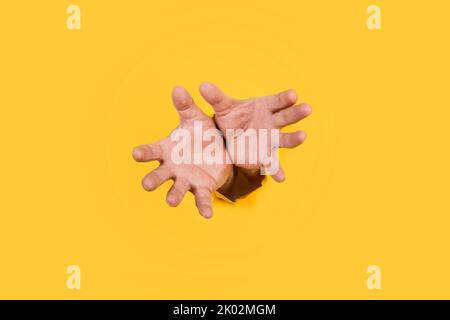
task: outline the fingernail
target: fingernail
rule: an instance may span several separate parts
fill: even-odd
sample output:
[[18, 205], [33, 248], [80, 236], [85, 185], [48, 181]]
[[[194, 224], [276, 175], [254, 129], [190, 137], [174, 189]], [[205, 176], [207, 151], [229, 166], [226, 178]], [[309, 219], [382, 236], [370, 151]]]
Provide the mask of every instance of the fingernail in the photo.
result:
[[145, 190], [150, 191], [152, 191], [154, 189], [154, 185], [153, 185], [152, 181], [148, 180], [144, 180], [142, 183], [143, 186]]
[[299, 140], [301, 140], [301, 141], [305, 140], [307, 136], [306, 132], [302, 131], [301, 130], [298, 134]]
[[143, 154], [142, 150], [138, 149], [140, 148], [135, 148], [132, 153], [134, 159], [138, 160], [142, 159]]
[[295, 91], [294, 90], [290, 90], [292, 91], [289, 91], [288, 95], [288, 99], [290, 103], [295, 103], [295, 102], [297, 99], [297, 95]]
[[204, 218], [209, 219], [212, 217], [212, 212], [211, 208], [206, 208], [202, 210], [202, 214]]
[[307, 104], [303, 104], [302, 107], [302, 111], [307, 114], [309, 114], [313, 111], [312, 110], [311, 106]]
[[167, 201], [170, 206], [176, 206], [177, 204], [177, 199], [174, 197], [176, 196], [170, 195], [167, 196]]

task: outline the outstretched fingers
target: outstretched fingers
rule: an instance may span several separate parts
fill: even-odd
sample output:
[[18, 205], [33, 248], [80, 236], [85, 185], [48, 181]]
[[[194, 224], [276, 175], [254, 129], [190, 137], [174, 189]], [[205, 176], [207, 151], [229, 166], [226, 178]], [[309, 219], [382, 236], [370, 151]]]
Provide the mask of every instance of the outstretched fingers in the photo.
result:
[[285, 174], [283, 168], [282, 168], [280, 163], [278, 157], [265, 157], [261, 159], [261, 167], [263, 171], [262, 172], [266, 175], [270, 175], [275, 181], [280, 183], [284, 181], [285, 179]]
[[202, 96], [213, 108], [215, 112], [219, 115], [225, 114], [232, 109], [234, 103], [234, 99], [227, 95], [219, 88], [214, 84], [207, 82], [201, 84], [199, 89]]
[[172, 174], [171, 170], [165, 165], [163, 164], [145, 176], [142, 181], [142, 185], [144, 189], [148, 191], [152, 191], [159, 187], [161, 185], [168, 180], [172, 178]]
[[283, 169], [280, 165], [278, 168], [278, 171], [274, 174], [271, 175], [272, 177], [275, 181], [280, 183], [284, 181], [285, 179], [285, 174]]
[[186, 193], [190, 188], [190, 187], [189, 183], [181, 179], [175, 179], [174, 183], [170, 189], [167, 194], [166, 200], [167, 202], [170, 206], [175, 207], [179, 205], [182, 201]]
[[294, 148], [303, 143], [305, 140], [307, 136], [305, 132], [303, 131], [295, 131], [297, 132], [281, 133], [280, 136], [280, 144], [279, 144], [281, 148]]
[[273, 95], [262, 98], [263, 99], [267, 99], [267, 105], [270, 110], [274, 112], [290, 107], [296, 103], [297, 99], [297, 94], [295, 90], [291, 89], [289, 90], [283, 91]]
[[204, 114], [203, 113], [194, 102], [192, 98], [185, 88], [180, 86], [174, 88], [172, 92], [172, 100], [175, 107], [179, 115], [181, 121], [184, 120], [189, 120], [194, 119]]
[[132, 153], [134, 159], [138, 162], [146, 162], [158, 160], [161, 160], [162, 156], [162, 148], [160, 142], [155, 142], [157, 143], [142, 145], [135, 148], [134, 149]]
[[279, 111], [273, 114], [273, 119], [275, 128], [281, 128], [291, 124], [293, 124], [303, 119], [309, 115], [312, 111], [311, 107], [307, 104], [302, 104], [294, 106]]
[[208, 189], [204, 188], [199, 188], [194, 190], [195, 202], [200, 214], [205, 218], [207, 219], [211, 218], [213, 213], [212, 208], [212, 199], [211, 201], [212, 193]]

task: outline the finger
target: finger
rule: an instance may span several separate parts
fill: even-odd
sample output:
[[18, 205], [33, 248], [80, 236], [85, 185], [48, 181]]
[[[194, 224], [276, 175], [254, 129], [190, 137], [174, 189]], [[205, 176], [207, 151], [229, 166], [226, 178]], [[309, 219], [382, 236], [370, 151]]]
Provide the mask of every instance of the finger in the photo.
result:
[[142, 184], [145, 190], [150, 191], [152, 191], [159, 187], [162, 184], [171, 178], [172, 176], [171, 172], [169, 168], [163, 165], [162, 165], [157, 168], [145, 176], [142, 181]]
[[266, 175], [271, 175], [273, 179], [277, 182], [282, 182], [285, 180], [285, 176], [284, 171], [280, 164], [278, 159], [276, 158], [272, 158], [266, 157], [262, 159], [261, 158], [262, 173]]
[[213, 108], [217, 114], [224, 114], [228, 112], [233, 106], [234, 99], [227, 95], [219, 88], [214, 84], [207, 82], [205, 82], [200, 85], [200, 92], [202, 96]]
[[297, 131], [295, 132], [285, 133], [281, 133], [280, 138], [280, 147], [283, 148], [294, 148], [303, 143], [306, 138], [306, 133], [302, 131]]
[[189, 189], [189, 184], [180, 179], [176, 179], [174, 183], [170, 189], [167, 194], [166, 200], [169, 205], [173, 207], [175, 207], [179, 205], [182, 201], [184, 197], [184, 196]]
[[274, 175], [273, 173], [272, 177], [276, 182], [280, 182], [279, 183], [284, 181], [285, 179], [285, 174], [283, 169], [280, 165], [278, 169], [278, 170]]
[[134, 159], [138, 162], [146, 162], [150, 161], [159, 160], [162, 158], [162, 150], [161, 146], [159, 142], [155, 142], [157, 143], [142, 145], [135, 148], [134, 149], [132, 153]]
[[201, 110], [196, 106], [192, 98], [185, 88], [181, 87], [175, 87], [172, 92], [172, 100], [175, 107], [176, 108], [181, 120], [188, 120], [193, 119], [197, 117], [201, 114], [203, 114]]
[[212, 217], [212, 209], [211, 192], [206, 189], [198, 189], [194, 191], [196, 205], [200, 213], [203, 217], [208, 219]]
[[291, 124], [295, 123], [308, 116], [312, 111], [310, 106], [306, 104], [298, 105], [284, 109], [275, 113], [273, 117], [275, 127], [280, 128], [284, 127]]
[[269, 103], [268, 102], [269, 108], [273, 111], [277, 111], [291, 106], [295, 104], [297, 100], [297, 95], [295, 90], [291, 89], [276, 94], [268, 97]]

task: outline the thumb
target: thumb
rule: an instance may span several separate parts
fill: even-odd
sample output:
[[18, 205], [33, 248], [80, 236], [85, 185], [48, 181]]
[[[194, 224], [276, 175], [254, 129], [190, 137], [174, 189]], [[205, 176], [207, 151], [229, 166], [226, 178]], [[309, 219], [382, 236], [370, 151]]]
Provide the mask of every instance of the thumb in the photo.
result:
[[184, 87], [178, 86], [173, 89], [172, 94], [172, 100], [175, 107], [180, 117], [180, 120], [187, 120], [196, 118], [202, 114], [202, 112], [195, 104], [191, 96]]
[[227, 95], [219, 88], [215, 85], [209, 82], [205, 82], [201, 84], [199, 89], [202, 96], [214, 109], [216, 113], [220, 114], [224, 114], [228, 112], [233, 106], [234, 99]]

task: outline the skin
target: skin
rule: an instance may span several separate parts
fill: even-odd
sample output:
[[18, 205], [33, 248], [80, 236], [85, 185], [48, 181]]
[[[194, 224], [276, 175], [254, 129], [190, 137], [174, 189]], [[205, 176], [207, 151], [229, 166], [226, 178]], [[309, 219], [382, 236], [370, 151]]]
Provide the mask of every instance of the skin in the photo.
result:
[[[226, 129], [240, 129], [245, 130], [249, 128], [257, 129], [281, 129], [287, 126], [298, 122], [308, 116], [312, 112], [311, 107], [307, 104], [296, 104], [297, 98], [297, 93], [293, 90], [288, 90], [273, 95], [242, 100], [236, 99], [226, 94], [214, 84], [205, 81], [200, 87], [200, 92], [203, 97], [215, 110], [215, 121], [220, 130], [226, 135]], [[250, 176], [254, 176], [258, 173], [260, 168], [268, 166], [264, 159], [260, 159], [257, 155], [257, 150], [250, 149], [246, 149], [247, 157], [250, 152], [255, 152], [257, 160], [256, 164], [244, 163], [237, 163], [234, 150], [228, 150], [229, 154], [235, 165], [241, 167]], [[280, 148], [294, 148], [303, 143], [306, 138], [306, 133], [302, 131], [294, 131], [296, 132], [280, 133]], [[285, 177], [284, 172], [280, 164], [278, 172], [272, 175], [273, 179], [278, 182], [284, 181]], [[230, 137], [226, 137], [227, 141], [234, 140], [234, 145], [237, 145], [236, 141], [238, 134]]]
[[[172, 161], [171, 156], [172, 149], [178, 142], [172, 141], [168, 137], [155, 143], [138, 146], [133, 151], [133, 157], [136, 161], [141, 162], [159, 161], [160, 166], [148, 174], [143, 178], [142, 183], [145, 190], [152, 191], [156, 189], [169, 179], [175, 181], [167, 194], [167, 203], [171, 206], [176, 206], [181, 203], [185, 194], [189, 191], [193, 193], [195, 197], [195, 202], [199, 212], [204, 218], [211, 218], [213, 213], [212, 208], [211, 198], [214, 191], [222, 187], [222, 189], [231, 184], [232, 176], [232, 164], [176, 164]], [[179, 115], [180, 120], [177, 128], [183, 128], [188, 130], [193, 138], [194, 126], [194, 121], [202, 121], [203, 132], [208, 129], [216, 128], [214, 121], [200, 110], [186, 90], [182, 87], [175, 87], [172, 93], [172, 97], [173, 103]], [[225, 146], [222, 140], [221, 141], [224, 154], [226, 153]], [[204, 147], [212, 142], [203, 142]], [[193, 148], [191, 148], [192, 152], [193, 157]]]

